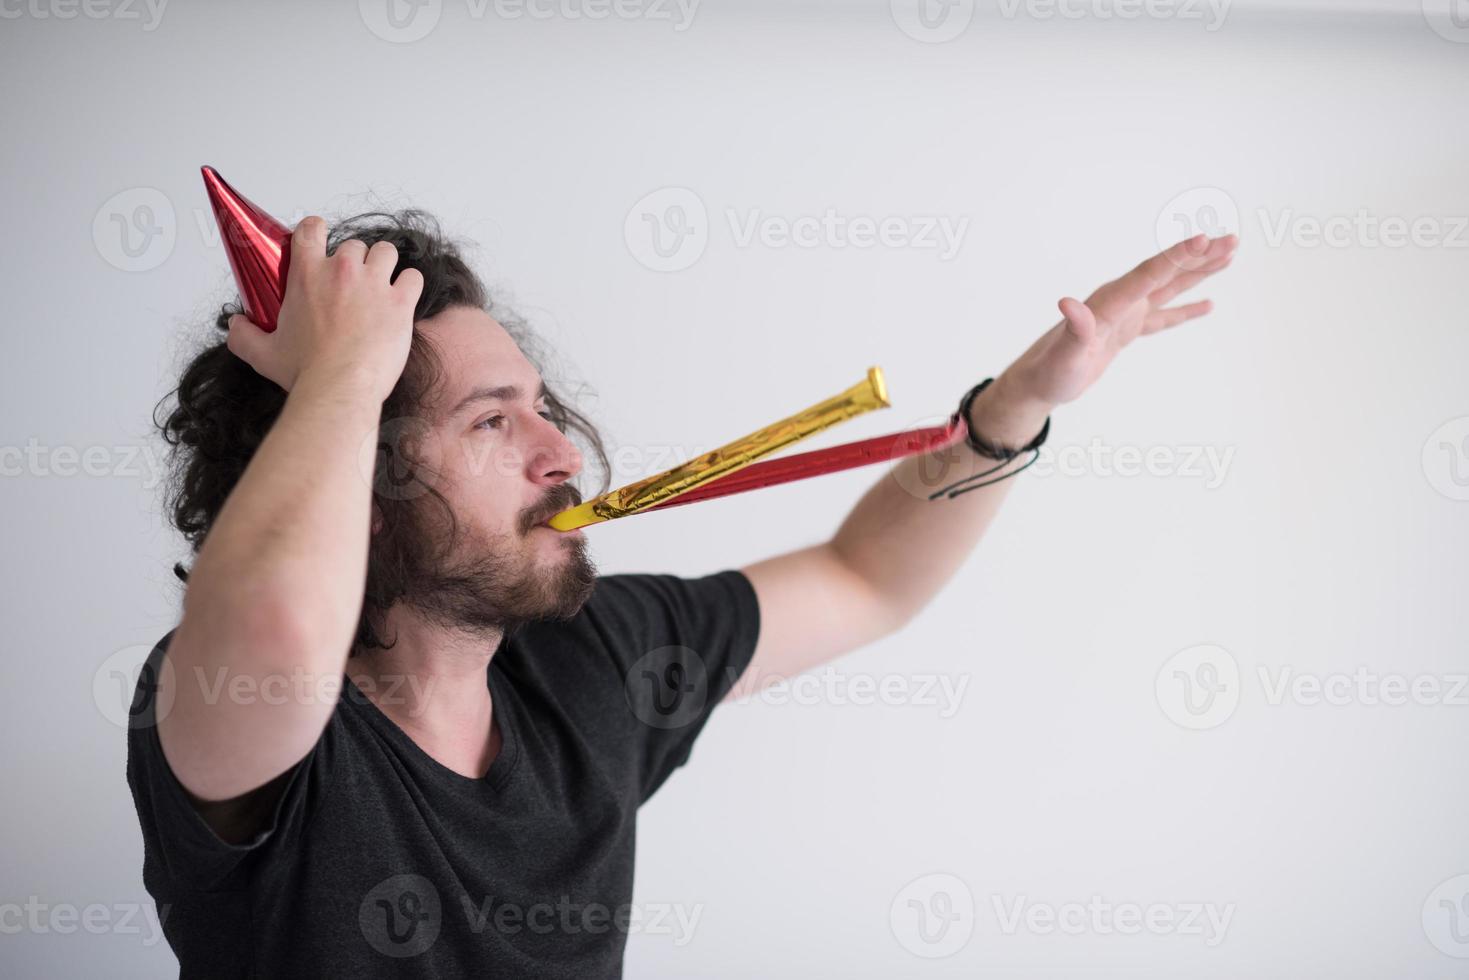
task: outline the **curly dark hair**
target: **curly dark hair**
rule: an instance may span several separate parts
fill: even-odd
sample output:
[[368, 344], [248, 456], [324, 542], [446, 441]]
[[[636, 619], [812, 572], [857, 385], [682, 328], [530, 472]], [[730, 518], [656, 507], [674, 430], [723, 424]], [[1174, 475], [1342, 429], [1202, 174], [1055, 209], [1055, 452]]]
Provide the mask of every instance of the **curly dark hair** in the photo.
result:
[[[175, 388], [156, 403], [152, 420], [168, 446], [169, 479], [164, 489], [171, 521], [190, 543], [195, 555], [243, 472], [283, 408], [287, 394], [226, 348], [229, 317], [243, 311], [238, 298], [222, 305], [214, 321], [215, 337], [188, 362]], [[377, 631], [383, 613], [406, 594], [437, 548], [449, 552], [460, 527], [446, 499], [427, 480], [417, 480], [414, 494], [404, 492], [405, 482], [418, 479], [407, 443], [386, 435], [391, 421], [418, 419], [442, 377], [442, 362], [431, 341], [415, 329], [403, 374], [382, 406], [373, 495], [383, 524], [371, 538], [364, 605], [352, 651], [392, 647]], [[595, 425], [559, 395], [543, 370], [544, 358], [538, 341], [525, 322], [493, 301], [483, 283], [461, 257], [458, 244], [446, 236], [431, 213], [411, 208], [392, 212], [371, 211], [343, 219], [333, 225], [326, 244], [329, 255], [345, 240], [390, 241], [399, 252], [393, 278], [406, 268], [419, 269], [425, 282], [414, 312], [415, 324], [457, 305], [479, 309], [496, 317], [547, 382], [547, 409], [559, 430], [582, 436], [604, 473], [599, 494], [609, 488], [610, 468], [603, 440]], [[434, 542], [418, 498], [437, 502], [449, 531], [447, 540]], [[174, 565], [175, 576], [186, 583], [189, 572], [181, 562]]]

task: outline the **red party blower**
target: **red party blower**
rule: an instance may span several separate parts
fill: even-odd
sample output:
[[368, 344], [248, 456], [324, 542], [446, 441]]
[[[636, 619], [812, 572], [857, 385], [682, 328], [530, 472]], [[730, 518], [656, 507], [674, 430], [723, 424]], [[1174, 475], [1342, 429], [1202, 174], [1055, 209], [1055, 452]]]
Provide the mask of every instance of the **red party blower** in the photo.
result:
[[247, 316], [267, 333], [275, 330], [283, 299], [292, 231], [231, 187], [212, 166], [204, 165], [201, 170], [206, 189]]

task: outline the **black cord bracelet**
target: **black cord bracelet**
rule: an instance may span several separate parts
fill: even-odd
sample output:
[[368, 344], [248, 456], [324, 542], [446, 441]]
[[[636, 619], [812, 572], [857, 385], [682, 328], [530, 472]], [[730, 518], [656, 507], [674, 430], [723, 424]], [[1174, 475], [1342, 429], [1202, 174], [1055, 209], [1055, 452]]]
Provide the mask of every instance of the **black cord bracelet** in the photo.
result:
[[[1017, 448], [1002, 447], [989, 442], [970, 429], [969, 422], [969, 409], [975, 397], [993, 382], [995, 378], [987, 378], [968, 390], [962, 398], [958, 409], [950, 418], [950, 425], [962, 421], [966, 431], [965, 441], [976, 453], [985, 458], [997, 461], [998, 465], [958, 481], [931, 494], [928, 499], [932, 500], [944, 495], [951, 499], [959, 494], [993, 484], [1017, 474], [1033, 465], [1039, 458], [1039, 449], [1048, 438], [1051, 420], [1048, 415], [1040, 432], [1024, 446]], [[998, 472], [1016, 458], [1028, 452], [1032, 454], [1028, 461], [1011, 471], [995, 478], [959, 489], [954, 489]]]
[[958, 409], [951, 418], [963, 420], [966, 428], [966, 443], [982, 456], [1002, 462], [1007, 462], [1023, 453], [1034, 451], [1044, 444], [1049, 434], [1050, 420], [1048, 416], [1039, 434], [1024, 446], [1014, 449], [999, 446], [985, 440], [969, 428], [969, 413], [973, 400], [993, 382], [995, 378], [987, 378], [968, 390], [962, 398]]

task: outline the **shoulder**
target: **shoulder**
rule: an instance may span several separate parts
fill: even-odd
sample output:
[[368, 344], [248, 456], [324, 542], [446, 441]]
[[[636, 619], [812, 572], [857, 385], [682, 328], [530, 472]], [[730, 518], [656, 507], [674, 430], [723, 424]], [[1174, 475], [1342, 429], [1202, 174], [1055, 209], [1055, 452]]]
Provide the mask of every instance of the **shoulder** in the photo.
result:
[[669, 573], [624, 573], [602, 576], [586, 606], [586, 613], [591, 616], [656, 616], [725, 613], [733, 615], [752, 615], [759, 612], [753, 585], [743, 570], [731, 568], [698, 576], [685, 576]]
[[526, 670], [555, 672], [613, 665], [621, 675], [641, 656], [661, 646], [682, 644], [699, 648], [751, 645], [759, 627], [759, 609], [753, 585], [740, 569], [728, 569], [697, 576], [643, 572], [602, 575], [582, 608], [568, 620], [542, 620], [526, 626], [505, 652], [513, 653], [505, 662], [523, 662]]
[[167, 631], [155, 644], [133, 678], [132, 698], [128, 713], [130, 731], [153, 727], [166, 705], [162, 706], [158, 703], [159, 691], [159, 679], [164, 671], [173, 671], [166, 655], [167, 648], [177, 630], [176, 626]]
[[692, 577], [669, 573], [627, 573], [602, 576], [580, 615], [584, 639], [604, 653], [624, 674], [635, 662], [658, 649], [673, 646], [690, 647], [719, 665], [745, 660], [760, 629], [759, 605], [753, 585], [741, 569], [727, 569]]

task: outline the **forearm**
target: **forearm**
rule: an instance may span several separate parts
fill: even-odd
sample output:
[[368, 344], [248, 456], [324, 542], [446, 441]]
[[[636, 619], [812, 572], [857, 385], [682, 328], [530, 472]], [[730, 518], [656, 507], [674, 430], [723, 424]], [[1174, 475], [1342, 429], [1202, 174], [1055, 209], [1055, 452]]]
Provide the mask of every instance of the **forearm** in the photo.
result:
[[314, 662], [298, 665], [324, 671], [343, 665], [360, 616], [368, 552], [371, 490], [361, 454], [377, 430], [382, 403], [356, 384], [338, 379], [303, 375], [292, 389], [279, 416], [228, 497], [208, 535], [191, 572], [184, 602], [185, 620], [194, 620], [194, 634], [216, 637], [233, 631], [258, 636], [276, 626], [281, 637], [298, 640]]
[[[847, 564], [892, 603], [897, 615], [904, 621], [918, 612], [956, 571], [977, 544], [1017, 480], [1006, 479], [948, 498], [927, 499], [928, 494], [963, 478], [1000, 464], [981, 457], [962, 441], [947, 449], [905, 457], [862, 497], [836, 533], [831, 545]], [[1014, 448], [1026, 444], [1040, 431], [1052, 406], [1021, 394], [1013, 381], [1002, 375], [971, 402], [971, 429], [991, 443]], [[1009, 472], [1024, 464], [1024, 458], [1013, 460], [989, 479]]]
[[[1018, 471], [1031, 456], [1025, 453], [1000, 468], [961, 441], [950, 449], [905, 457], [863, 496], [830, 541], [744, 567], [761, 600], [761, 638], [740, 689], [753, 690], [764, 677], [788, 676], [893, 632], [919, 612], [955, 573], [979, 541], [1020, 476], [980, 485]], [[1209, 311], [1208, 301], [1169, 307], [1175, 296], [1228, 264], [1238, 240], [1228, 235], [1209, 241], [1200, 235], [1167, 249], [1092, 293], [1084, 304], [1068, 296], [1057, 302], [1064, 319], [1049, 329], [971, 402], [971, 430], [990, 444], [1017, 450], [1036, 439], [1053, 407], [1074, 400], [1096, 381], [1113, 357], [1134, 338], [1185, 322]], [[953, 497], [929, 495], [994, 468], [991, 474], [961, 483]]]

